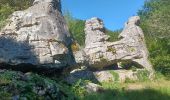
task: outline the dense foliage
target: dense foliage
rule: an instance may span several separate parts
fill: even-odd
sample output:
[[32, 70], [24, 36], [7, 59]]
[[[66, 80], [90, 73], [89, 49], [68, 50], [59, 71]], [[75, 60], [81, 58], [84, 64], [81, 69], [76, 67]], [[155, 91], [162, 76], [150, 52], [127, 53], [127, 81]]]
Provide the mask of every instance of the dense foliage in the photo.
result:
[[67, 22], [67, 24], [69, 28], [70, 34], [71, 32], [73, 39], [74, 37], [74, 41], [75, 39], [77, 43], [82, 46], [85, 44], [85, 35], [84, 31], [85, 25], [85, 21], [73, 18], [71, 14], [68, 12], [67, 11], [64, 15]]
[[165, 75], [169, 75], [170, 71], [170, 9], [170, 1], [168, 0], [147, 0], [142, 10], [138, 11], [140, 12], [138, 13], [141, 18], [141, 26], [145, 34], [145, 36], [147, 44], [150, 54], [150, 59], [155, 69]]
[[69, 89], [69, 86], [65, 84], [61, 83], [61, 81], [57, 81], [53, 79], [53, 80], [41, 75], [42, 76], [32, 73], [27, 73], [25, 74], [20, 72], [4, 70], [0, 70], [0, 96], [1, 100], [68, 100], [73, 100], [74, 96]]

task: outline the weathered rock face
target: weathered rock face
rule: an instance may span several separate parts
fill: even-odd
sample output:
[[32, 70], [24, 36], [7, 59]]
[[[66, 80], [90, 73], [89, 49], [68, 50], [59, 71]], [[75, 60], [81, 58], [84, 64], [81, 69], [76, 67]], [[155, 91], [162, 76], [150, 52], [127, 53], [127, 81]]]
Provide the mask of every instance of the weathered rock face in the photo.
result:
[[86, 21], [86, 26], [85, 30], [86, 36], [86, 43], [84, 51], [86, 52], [86, 54], [89, 58], [89, 63], [90, 67], [95, 68], [99, 68], [109, 66], [119, 62], [126, 61], [132, 62], [142, 67], [147, 69], [148, 71], [152, 72], [152, 66], [149, 61], [148, 58], [148, 52], [145, 44], [144, 35], [141, 29], [138, 25], [139, 25], [140, 18], [137, 16], [135, 16], [129, 19], [129, 20], [126, 24], [124, 29], [120, 35], [120, 40], [112, 43], [107, 41], [109, 37], [108, 37], [104, 31], [104, 28], [103, 23], [100, 19], [96, 18], [92, 18], [92, 19]]
[[70, 55], [69, 44], [70, 46], [71, 40], [70, 35], [65, 21], [64, 18], [61, 13], [61, 4], [60, 0], [35, 0], [33, 6], [32, 6], [26, 10], [22, 11], [17, 11], [12, 14], [9, 20], [9, 22], [6, 26], [1, 32], [0, 37], [0, 62], [2, 63], [15, 64], [15, 65], [20, 64], [24, 64], [43, 65], [50, 64], [52, 68], [53, 67], [59, 67], [66, 66], [70, 65], [73, 61]]

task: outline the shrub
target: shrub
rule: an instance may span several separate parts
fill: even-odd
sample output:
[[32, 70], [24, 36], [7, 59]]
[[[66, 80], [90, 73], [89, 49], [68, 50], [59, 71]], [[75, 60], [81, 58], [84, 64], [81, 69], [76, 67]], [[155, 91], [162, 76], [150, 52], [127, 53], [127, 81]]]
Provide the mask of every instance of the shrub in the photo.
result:
[[80, 80], [77, 81], [71, 88], [71, 89], [75, 94], [77, 97], [77, 98], [81, 98], [85, 96], [87, 93], [84, 87], [83, 86], [87, 83], [85, 81], [80, 79]]
[[113, 76], [114, 77], [114, 81], [117, 81], [115, 82], [119, 81], [119, 74], [113, 71], [110, 71], [110, 72]]
[[170, 72], [169, 70], [170, 66], [170, 59], [169, 61], [170, 55], [169, 56], [170, 52], [170, 24], [169, 26], [170, 20], [170, 1], [168, 0], [147, 0], [145, 3], [144, 7], [138, 13], [138, 14], [141, 18], [141, 26], [145, 34], [146, 43], [150, 53], [150, 59], [156, 71], [160, 72], [166, 76], [168, 77]]
[[141, 81], [141, 82], [149, 80], [149, 78], [150, 72], [146, 70], [138, 70], [136, 74], [139, 81]]
[[152, 59], [151, 60], [153, 64], [153, 66], [154, 66], [156, 71], [160, 72], [164, 75], [169, 77], [170, 75], [170, 55], [165, 55], [167, 56], [158, 56]]
[[[52, 80], [46, 77], [31, 73], [24, 74], [19, 72], [12, 71], [8, 71], [6, 70], [2, 72], [0, 72], [0, 97], [3, 96], [5, 97], [5, 100], [9, 98], [13, 98], [14, 96], [18, 96], [19, 99], [21, 99], [25, 98], [31, 100], [42, 100], [47, 99], [47, 100], [51, 99], [55, 99], [59, 100], [63, 99], [67, 99], [70, 98], [71, 99], [75, 96], [71, 93], [65, 92], [64, 87], [67, 87], [67, 85], [62, 83], [62, 84], [58, 82], [58, 83], [54, 80]], [[68, 94], [72, 94], [72, 96], [70, 95]]]
[[110, 42], [118, 41], [118, 39], [119, 41], [118, 36], [122, 30], [123, 29], [113, 31], [106, 29], [106, 34], [110, 36], [109, 41]]

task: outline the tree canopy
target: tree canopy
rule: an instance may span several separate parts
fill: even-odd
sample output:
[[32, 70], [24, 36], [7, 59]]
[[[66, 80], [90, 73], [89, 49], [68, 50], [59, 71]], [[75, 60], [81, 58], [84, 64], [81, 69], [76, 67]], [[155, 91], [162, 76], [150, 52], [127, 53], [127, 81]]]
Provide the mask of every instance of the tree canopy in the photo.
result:
[[170, 1], [168, 0], [147, 0], [144, 5], [143, 9], [141, 9], [138, 13], [138, 14], [141, 18], [141, 26], [145, 34], [145, 36], [148, 48], [150, 52], [150, 58], [155, 69], [160, 72], [167, 75], [169, 72], [170, 74], [170, 9]]

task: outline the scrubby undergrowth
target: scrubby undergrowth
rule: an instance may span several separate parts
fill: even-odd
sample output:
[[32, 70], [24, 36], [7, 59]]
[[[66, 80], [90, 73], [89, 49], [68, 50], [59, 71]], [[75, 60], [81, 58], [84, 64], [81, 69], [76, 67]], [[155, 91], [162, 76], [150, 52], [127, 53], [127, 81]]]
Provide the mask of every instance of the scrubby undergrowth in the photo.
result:
[[62, 82], [57, 80], [57, 78], [53, 80], [47, 77], [29, 72], [30, 73], [24, 73], [13, 71], [4, 70], [0, 70], [0, 96], [1, 100], [39, 100], [61, 100], [74, 99], [74, 94], [73, 96], [70, 90], [69, 91], [69, 86], [66, 84], [62, 83]]
[[0, 96], [1, 100], [10, 100], [14, 99], [19, 100], [68, 100], [133, 100], [169, 100], [170, 96], [170, 81], [166, 80], [162, 75], [156, 75], [156, 78], [152, 81], [148, 80], [140, 81], [128, 81], [125, 83], [112, 82], [108, 83], [103, 83], [99, 84], [105, 89], [103, 91], [96, 93], [87, 93], [82, 85], [87, 82], [91, 82], [88, 80], [80, 80], [78, 81], [74, 84], [70, 85], [64, 82], [63, 79], [59, 78], [53, 77], [50, 78], [43, 75], [39, 75], [31, 72], [25, 73], [13, 71], [5, 70], [0, 70]]

